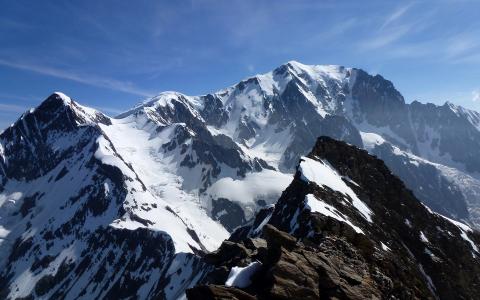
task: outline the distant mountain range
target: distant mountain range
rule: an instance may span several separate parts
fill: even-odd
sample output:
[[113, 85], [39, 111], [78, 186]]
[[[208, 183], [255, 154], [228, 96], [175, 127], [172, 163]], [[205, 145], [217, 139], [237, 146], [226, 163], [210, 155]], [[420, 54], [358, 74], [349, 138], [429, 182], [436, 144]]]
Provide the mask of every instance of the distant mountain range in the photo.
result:
[[[458, 283], [455, 278], [478, 270], [478, 237], [470, 228], [480, 228], [480, 114], [449, 103], [440, 106], [415, 102], [407, 104], [391, 82], [378, 75], [373, 76], [359, 69], [336, 66], [308, 66], [292, 61], [268, 73], [250, 78], [216, 93], [200, 96], [188, 96], [175, 92], [165, 92], [114, 118], [79, 104], [62, 93], [54, 93], [37, 107], [26, 112], [11, 126], [0, 133], [0, 298], [103, 299], [136, 298], [178, 298], [196, 284], [219, 284], [209, 279], [222, 260], [208, 261], [202, 256], [216, 250], [234, 231], [235, 243], [262, 236], [262, 227], [268, 223], [300, 240], [313, 238], [305, 231], [306, 221], [298, 222], [291, 214], [293, 209], [303, 212], [303, 200], [279, 211], [292, 187], [299, 184], [299, 159], [311, 152], [319, 136], [328, 136], [366, 150], [384, 161], [386, 165], [414, 194], [409, 193], [396, 178], [387, 176], [383, 165], [362, 151], [365, 160], [375, 165], [364, 169], [355, 161], [356, 150], [343, 151], [342, 164], [338, 165], [328, 157], [309, 157], [329, 170], [317, 176], [331, 176], [337, 185], [325, 190], [330, 200], [316, 204], [320, 214], [344, 230], [313, 228], [313, 232], [334, 237], [368, 235], [370, 255], [379, 242], [404, 260], [405, 251], [412, 253], [404, 278], [426, 272], [416, 287], [408, 287], [416, 297], [449, 296], [439, 285], [447, 280], [464, 289], [466, 300], [471, 293], [467, 286], [478, 286], [478, 276]], [[448, 262], [473, 265], [464, 274], [459, 271], [442, 277], [428, 273], [439, 270], [447, 274], [447, 265], [437, 268], [420, 258], [418, 238], [404, 237], [402, 221], [412, 213], [411, 235], [422, 232], [431, 247], [424, 248], [443, 261], [453, 253], [449, 247], [457, 246], [466, 256]], [[338, 206], [362, 205], [360, 217]], [[384, 184], [379, 175], [396, 187], [372, 191], [374, 185]], [[446, 221], [417, 202], [416, 197], [436, 213], [457, 221]], [[376, 288], [375, 293], [382, 298], [390, 288]], [[411, 271], [415, 262], [421, 262], [422, 270]], [[382, 273], [392, 280], [392, 287], [399, 287], [391, 274]], [[449, 236], [433, 233], [435, 227]], [[305, 199], [304, 190], [294, 198]], [[397, 216], [388, 222], [389, 215]]]

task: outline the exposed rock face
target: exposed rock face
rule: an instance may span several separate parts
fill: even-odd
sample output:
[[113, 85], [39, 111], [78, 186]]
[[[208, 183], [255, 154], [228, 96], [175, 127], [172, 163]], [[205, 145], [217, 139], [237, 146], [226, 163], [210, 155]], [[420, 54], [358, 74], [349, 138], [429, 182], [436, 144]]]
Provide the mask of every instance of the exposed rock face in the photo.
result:
[[[398, 178], [392, 174], [382, 161], [355, 147], [322, 136], [318, 141], [311, 153], [301, 162], [294, 180], [281, 197], [272, 212], [259, 214], [252, 225], [237, 230], [229, 241], [224, 243], [218, 251], [205, 257], [205, 261], [215, 266], [205, 278], [202, 285], [187, 291], [188, 299], [219, 299], [223, 297], [235, 299], [457, 299], [475, 299], [480, 285], [480, 262], [478, 249], [480, 235], [464, 225], [435, 214], [419, 202]], [[225, 283], [233, 266], [248, 266], [253, 261], [260, 261], [263, 267], [251, 276], [249, 285], [238, 287], [226, 287]], [[341, 183], [331, 180], [331, 174], [336, 174], [348, 188], [344, 188]], [[315, 165], [319, 172], [315, 180]]]
[[227, 230], [232, 231], [240, 225], [246, 224], [246, 220], [244, 212], [240, 205], [225, 198], [220, 198], [218, 199], [212, 199], [212, 218], [219, 221]]
[[407, 155], [401, 155], [395, 154], [396, 150], [390, 144], [384, 143], [373, 148], [370, 152], [375, 155], [381, 158], [392, 171], [403, 180], [407, 187], [411, 187], [417, 197], [425, 204], [433, 210], [446, 216], [450, 216], [456, 219], [467, 220], [469, 216], [468, 208], [465, 202], [458, 199], [464, 199], [461, 189], [457, 186], [452, 184], [435, 165], [419, 160], [414, 160]]
[[390, 129], [394, 135], [388, 138], [399, 144], [405, 143], [415, 152], [417, 147], [414, 133], [411, 125], [406, 117], [408, 114], [408, 105], [406, 105], [403, 96], [395, 88], [393, 84], [379, 75], [372, 76], [361, 70], [357, 70], [355, 80], [351, 92], [353, 108], [350, 113], [355, 123], [360, 124], [369, 124], [375, 127], [386, 127]]
[[[16, 125], [8, 128], [2, 133], [1, 138], [6, 143], [0, 149], [0, 174], [3, 180], [10, 178], [31, 180], [48, 172], [60, 162], [82, 149], [89, 140], [89, 137], [96, 134], [92, 128], [79, 128], [83, 125], [95, 122], [109, 124], [109, 119], [101, 114], [89, 114], [81, 107], [72, 102], [67, 101], [57, 94], [53, 94], [44, 101], [36, 110], [24, 115]], [[69, 134], [78, 134], [79, 142], [63, 152], [55, 151], [49, 147], [55, 137], [59, 138]], [[3, 158], [7, 156], [8, 162]]]
[[[420, 147], [419, 152], [426, 158], [436, 162], [445, 162], [449, 157], [451, 161], [463, 164], [467, 171], [474, 172], [480, 172], [480, 162], [477, 156], [476, 149], [480, 148], [480, 133], [478, 129], [478, 124], [479, 116], [477, 112], [468, 110], [448, 102], [441, 106], [436, 106], [432, 104], [422, 104], [416, 101], [409, 106], [409, 112]], [[440, 158], [446, 156], [444, 160]]]

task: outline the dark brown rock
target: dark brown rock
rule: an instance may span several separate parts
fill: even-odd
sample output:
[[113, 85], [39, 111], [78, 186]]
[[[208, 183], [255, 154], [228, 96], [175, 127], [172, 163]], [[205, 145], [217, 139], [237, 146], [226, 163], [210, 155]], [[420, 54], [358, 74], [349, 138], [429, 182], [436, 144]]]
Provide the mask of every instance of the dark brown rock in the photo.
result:
[[257, 298], [239, 289], [222, 286], [214, 285], [202, 285], [204, 286], [199, 286], [194, 289], [187, 290], [186, 294], [188, 299], [205, 300], [256, 300]]

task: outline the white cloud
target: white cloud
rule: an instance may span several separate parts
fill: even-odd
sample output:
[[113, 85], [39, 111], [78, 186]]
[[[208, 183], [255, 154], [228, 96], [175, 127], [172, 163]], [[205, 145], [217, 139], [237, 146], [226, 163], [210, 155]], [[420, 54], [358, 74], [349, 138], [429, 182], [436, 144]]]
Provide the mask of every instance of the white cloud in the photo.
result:
[[396, 42], [409, 34], [418, 26], [418, 22], [396, 22], [404, 16], [413, 4], [411, 3], [404, 6], [398, 8], [394, 10], [391, 14], [387, 16], [374, 35], [360, 44], [361, 48], [365, 50], [370, 50], [382, 48], [390, 45]]
[[370, 35], [363, 39], [357, 44], [361, 50], [366, 51], [384, 49], [389, 49], [385, 54], [389, 57], [418, 57], [440, 52], [436, 49], [442, 49], [446, 46], [439, 47], [439, 46], [434, 47], [441, 40], [427, 39], [423, 38], [419, 39], [420, 33], [433, 29], [436, 22], [436, 18], [439, 10], [433, 9], [422, 14], [422, 18], [415, 18], [414, 13], [408, 14], [410, 9], [415, 3], [411, 3], [395, 10], [382, 21], [378, 22], [378, 18], [372, 22], [373, 26], [378, 25], [376, 28], [372, 28]]
[[472, 92], [472, 101], [476, 102], [479, 101], [480, 101], [480, 90], [475, 90], [473, 91]]
[[413, 4], [414, 3], [411, 3], [404, 6], [398, 8], [389, 15], [385, 20], [380, 29], [382, 29], [388, 26], [393, 23], [400, 18], [405, 15], [405, 14], [410, 8]]
[[480, 41], [478, 38], [478, 32], [466, 32], [461, 34], [453, 36], [448, 40], [448, 44], [446, 48], [446, 53], [447, 57], [452, 58], [462, 56], [469, 53], [476, 53], [478, 48], [480, 45]]
[[360, 44], [361, 48], [365, 50], [369, 50], [381, 48], [389, 45], [395, 42], [403, 37], [409, 33], [411, 29], [411, 26], [405, 25], [403, 26], [398, 26], [392, 29], [385, 31], [380, 32], [380, 33], [372, 38], [365, 41]]
[[312, 40], [317, 41], [321, 40], [328, 39], [336, 38], [345, 34], [345, 33], [359, 25], [361, 22], [357, 19], [355, 18], [345, 19], [340, 20], [331, 26], [328, 26], [325, 30], [320, 32], [319, 34], [313, 35]]
[[113, 79], [99, 77], [94, 75], [80, 74], [46, 66], [35, 65], [35, 64], [22, 63], [0, 59], [0, 65], [6, 66], [12, 68], [29, 71], [50, 76], [73, 81], [92, 86], [110, 89], [131, 94], [149, 97], [153, 95], [153, 93], [139, 88], [130, 82], [125, 82]]

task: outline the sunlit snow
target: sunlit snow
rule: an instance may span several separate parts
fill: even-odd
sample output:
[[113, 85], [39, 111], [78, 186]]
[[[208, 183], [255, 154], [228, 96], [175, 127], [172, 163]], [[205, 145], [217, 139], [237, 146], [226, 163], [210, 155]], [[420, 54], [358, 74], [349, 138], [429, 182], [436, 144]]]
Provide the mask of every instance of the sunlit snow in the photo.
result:
[[341, 222], [348, 224], [350, 226], [358, 233], [364, 234], [363, 230], [362, 230], [357, 226], [352, 223], [347, 217], [340, 212], [334, 207], [318, 199], [312, 194], [308, 194], [305, 199], [306, 203], [306, 208], [312, 212], [316, 212], [321, 214], [327, 216], [331, 217]]
[[231, 270], [225, 283], [226, 286], [231, 286], [235, 287], [242, 288], [248, 287], [251, 283], [251, 279], [252, 275], [260, 269], [262, 265], [260, 262], [251, 262], [248, 266], [244, 267], [233, 267]]
[[373, 213], [364, 202], [360, 200], [353, 190], [342, 180], [342, 176], [337, 173], [337, 171], [326, 162], [321, 162], [306, 157], [302, 157], [299, 169], [303, 180], [309, 182], [313, 182], [320, 186], [325, 186], [331, 188], [332, 190], [340, 192], [347, 196], [352, 200], [352, 204], [367, 221], [372, 222], [371, 216]]

